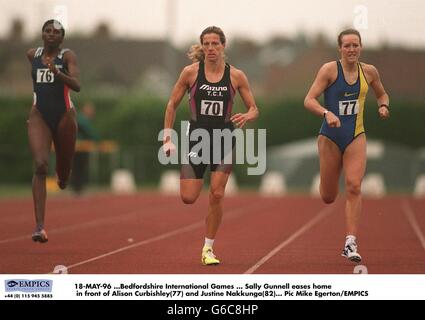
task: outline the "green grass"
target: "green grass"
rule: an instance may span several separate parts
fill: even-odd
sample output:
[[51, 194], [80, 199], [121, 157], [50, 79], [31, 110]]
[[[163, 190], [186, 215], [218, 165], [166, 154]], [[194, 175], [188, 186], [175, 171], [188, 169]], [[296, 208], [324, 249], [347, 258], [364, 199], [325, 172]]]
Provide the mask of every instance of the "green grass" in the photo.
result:
[[31, 185], [29, 184], [13, 184], [9, 185], [0, 185], [0, 199], [15, 198], [26, 198], [31, 197]]

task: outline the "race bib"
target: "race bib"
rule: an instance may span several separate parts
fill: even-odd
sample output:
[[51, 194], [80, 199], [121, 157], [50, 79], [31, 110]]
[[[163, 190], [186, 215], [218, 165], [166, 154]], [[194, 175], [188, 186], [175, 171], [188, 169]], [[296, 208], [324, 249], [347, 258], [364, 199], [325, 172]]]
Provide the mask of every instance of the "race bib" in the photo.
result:
[[358, 114], [359, 110], [359, 100], [355, 99], [357, 100], [339, 101], [339, 115], [342, 116], [353, 115]]
[[47, 68], [43, 69], [37, 69], [36, 80], [37, 83], [53, 83], [54, 81], [54, 76], [52, 72]]
[[213, 116], [222, 116], [223, 114], [223, 101], [215, 101], [205, 100], [201, 100], [201, 108], [200, 112], [202, 115]]

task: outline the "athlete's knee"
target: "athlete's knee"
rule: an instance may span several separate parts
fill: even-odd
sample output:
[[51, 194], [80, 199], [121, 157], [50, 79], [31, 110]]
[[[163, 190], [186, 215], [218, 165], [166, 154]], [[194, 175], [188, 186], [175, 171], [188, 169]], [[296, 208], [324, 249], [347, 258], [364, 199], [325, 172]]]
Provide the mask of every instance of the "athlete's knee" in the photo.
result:
[[214, 189], [210, 190], [210, 200], [216, 202], [220, 201], [224, 196], [224, 189], [222, 188], [217, 188], [219, 189]]
[[181, 200], [182, 200], [184, 204], [193, 204], [197, 200], [198, 196], [197, 194], [181, 194]]
[[322, 187], [322, 185], [320, 185], [320, 194], [321, 198], [324, 203], [329, 204], [333, 203], [336, 199], [338, 192], [338, 190], [336, 190], [333, 192], [324, 191]]
[[347, 179], [346, 182], [346, 191], [347, 195], [352, 196], [359, 196], [361, 193], [361, 179]]
[[320, 197], [321, 197], [323, 202], [327, 204], [331, 204], [331, 203], [335, 202], [336, 196], [338, 195], [338, 191], [336, 192], [331, 192], [333, 193], [323, 191], [322, 187], [321, 189], [320, 187]]
[[45, 160], [36, 160], [34, 164], [34, 171], [35, 175], [40, 176], [47, 176], [48, 172], [48, 162]]
[[336, 195], [332, 195], [326, 194], [327, 195], [321, 194], [321, 198], [324, 203], [329, 204], [333, 203], [336, 199]]

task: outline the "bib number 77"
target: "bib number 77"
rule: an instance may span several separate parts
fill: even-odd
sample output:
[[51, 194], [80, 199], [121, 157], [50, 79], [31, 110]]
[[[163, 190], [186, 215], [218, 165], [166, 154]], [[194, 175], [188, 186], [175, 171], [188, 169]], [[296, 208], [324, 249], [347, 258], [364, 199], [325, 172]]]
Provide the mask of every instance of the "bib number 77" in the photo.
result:
[[339, 115], [342, 116], [353, 115], [358, 114], [359, 110], [359, 100], [349, 100], [345, 101], [339, 101]]

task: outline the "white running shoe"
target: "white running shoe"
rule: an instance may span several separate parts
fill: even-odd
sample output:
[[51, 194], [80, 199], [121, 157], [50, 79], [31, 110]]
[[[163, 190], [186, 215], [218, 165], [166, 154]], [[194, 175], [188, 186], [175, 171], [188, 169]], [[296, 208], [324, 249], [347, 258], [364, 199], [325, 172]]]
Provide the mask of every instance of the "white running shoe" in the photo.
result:
[[346, 243], [341, 255], [351, 261], [356, 263], [360, 263], [362, 258], [361, 257], [359, 253], [357, 251], [357, 246], [356, 242], [353, 241], [351, 242]]

